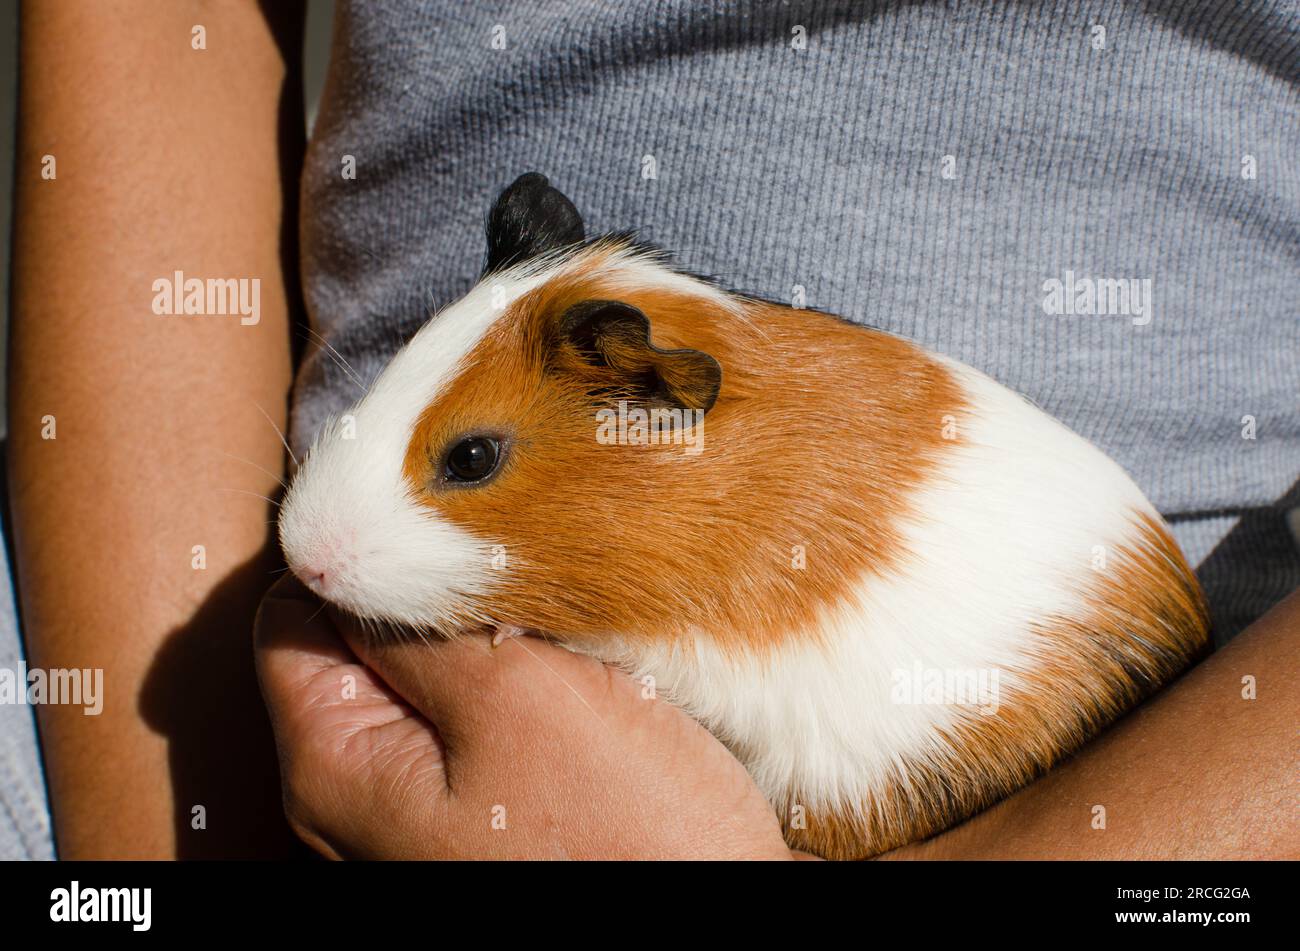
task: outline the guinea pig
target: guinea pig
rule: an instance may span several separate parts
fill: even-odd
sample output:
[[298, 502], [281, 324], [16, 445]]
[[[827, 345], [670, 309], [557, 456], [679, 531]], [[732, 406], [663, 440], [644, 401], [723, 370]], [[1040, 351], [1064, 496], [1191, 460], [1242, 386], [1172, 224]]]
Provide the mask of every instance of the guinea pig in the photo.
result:
[[278, 526], [287, 564], [320, 597], [359, 618], [446, 635], [491, 625], [501, 638], [532, 631], [629, 672], [702, 723], [745, 765], [784, 823], [790, 846], [831, 858], [866, 858], [939, 832], [1025, 785], [1177, 674], [1208, 644], [1208, 612], [1198, 583], [1154, 508], [1116, 462], [1024, 399], [981, 373], [902, 338], [820, 312], [733, 293], [669, 265], [663, 254], [622, 235], [587, 239], [577, 208], [542, 176], [531, 172], [507, 187], [488, 214], [486, 268], [478, 285], [415, 332], [350, 411], [324, 425], [286, 493]]

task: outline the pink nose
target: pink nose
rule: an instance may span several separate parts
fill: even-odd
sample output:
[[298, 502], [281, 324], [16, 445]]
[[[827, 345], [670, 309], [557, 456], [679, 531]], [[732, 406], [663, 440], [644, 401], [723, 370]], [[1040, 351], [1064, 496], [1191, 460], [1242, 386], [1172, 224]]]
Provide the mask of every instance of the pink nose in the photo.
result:
[[316, 562], [312, 562], [301, 565], [292, 566], [291, 570], [310, 590], [323, 597], [328, 595], [332, 582], [337, 578], [337, 570]]
[[336, 534], [316, 536], [305, 545], [289, 547], [286, 552], [289, 566], [296, 577], [313, 592], [324, 598], [336, 597], [344, 584], [351, 561], [352, 546], [346, 544]]

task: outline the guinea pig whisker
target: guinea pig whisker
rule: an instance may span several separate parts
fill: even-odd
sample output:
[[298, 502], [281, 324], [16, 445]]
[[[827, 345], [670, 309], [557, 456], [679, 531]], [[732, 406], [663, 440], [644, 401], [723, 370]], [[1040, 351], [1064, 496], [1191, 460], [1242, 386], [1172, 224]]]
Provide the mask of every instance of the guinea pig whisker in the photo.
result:
[[224, 451], [219, 450], [220, 454], [234, 460], [243, 462], [255, 468], [274, 479], [283, 489], [287, 490], [288, 486], [283, 479], [277, 476], [269, 470], [250, 460]]
[[555, 670], [540, 656], [534, 652], [523, 643], [524, 637], [515, 637], [506, 642], [516, 644], [524, 650], [560, 681], [607, 730], [608, 726], [603, 719], [579, 692]]
[[308, 620], [305, 624], [310, 624], [325, 610], [328, 605], [328, 603], [322, 600], [320, 608], [310, 616]]
[[306, 332], [310, 339], [314, 340], [322, 349], [345, 374], [354, 385], [364, 393], [366, 388], [359, 374], [352, 368], [335, 347], [331, 344], [318, 332], [307, 326]]
[[278, 508], [281, 502], [261, 494], [247, 490], [227, 488], [220, 488], [219, 491], [246, 495], [261, 499]]
[[279, 437], [283, 446], [296, 467], [300, 464], [299, 463], [288, 443], [282, 430], [257, 402], [254, 400], [252, 401]]

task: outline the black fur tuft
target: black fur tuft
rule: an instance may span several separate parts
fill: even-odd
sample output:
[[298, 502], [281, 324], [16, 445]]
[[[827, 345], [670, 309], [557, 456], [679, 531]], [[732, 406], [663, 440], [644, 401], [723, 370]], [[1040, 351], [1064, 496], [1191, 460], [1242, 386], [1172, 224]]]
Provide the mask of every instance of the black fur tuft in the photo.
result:
[[503, 191], [489, 212], [486, 225], [487, 255], [484, 274], [496, 272], [543, 253], [583, 242], [585, 235], [584, 223], [574, 204], [540, 173], [530, 172], [521, 176]]

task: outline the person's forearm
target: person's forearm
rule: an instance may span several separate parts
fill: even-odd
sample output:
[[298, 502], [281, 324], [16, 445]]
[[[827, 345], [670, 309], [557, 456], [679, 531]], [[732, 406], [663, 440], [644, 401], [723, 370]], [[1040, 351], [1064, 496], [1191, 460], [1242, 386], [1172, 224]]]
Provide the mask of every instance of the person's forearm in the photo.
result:
[[1296, 728], [1300, 717], [1300, 592], [1296, 592], [1227, 646], [1083, 750], [1077, 757], [1016, 795], [961, 826], [928, 841], [894, 851], [885, 858], [1077, 858], [1208, 859], [1300, 857], [1300, 815], [1296, 810], [1297, 766]]
[[[250, 622], [274, 564], [271, 505], [257, 497], [277, 492], [283, 449], [266, 415], [282, 427], [291, 375], [282, 239], [296, 181], [284, 175], [302, 126], [283, 139], [280, 131], [298, 115], [296, 57], [286, 42], [301, 24], [297, 12], [272, 28], [256, 3], [31, 3], [23, 7], [9, 422], [11, 499], [21, 610], [33, 667], [104, 669], [104, 712], [86, 717], [79, 706], [43, 706], [40, 725], [60, 853], [66, 857], [244, 854], [285, 843], [271, 748], [251, 669]], [[155, 281], [187, 278], [259, 281], [258, 322], [231, 316], [163, 316]]]

